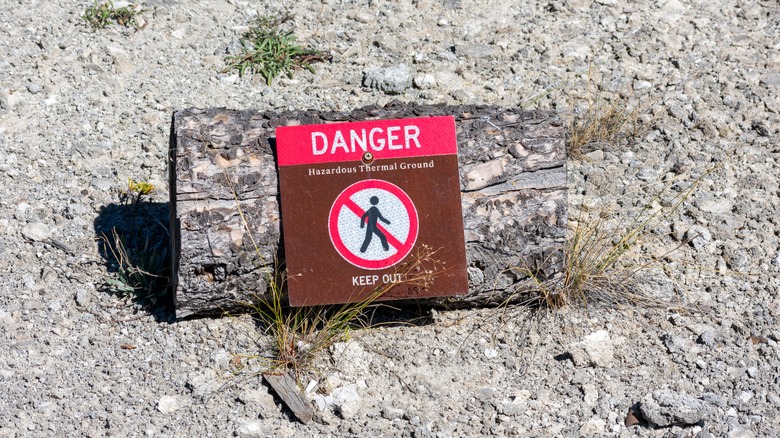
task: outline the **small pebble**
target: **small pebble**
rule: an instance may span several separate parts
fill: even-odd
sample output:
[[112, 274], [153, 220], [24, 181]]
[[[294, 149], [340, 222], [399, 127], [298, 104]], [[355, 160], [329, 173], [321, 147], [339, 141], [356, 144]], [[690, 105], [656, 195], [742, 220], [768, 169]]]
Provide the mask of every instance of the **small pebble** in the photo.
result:
[[49, 227], [45, 224], [40, 222], [35, 222], [26, 225], [22, 230], [23, 237], [29, 240], [36, 241], [42, 241], [48, 239], [51, 235], [51, 231]]

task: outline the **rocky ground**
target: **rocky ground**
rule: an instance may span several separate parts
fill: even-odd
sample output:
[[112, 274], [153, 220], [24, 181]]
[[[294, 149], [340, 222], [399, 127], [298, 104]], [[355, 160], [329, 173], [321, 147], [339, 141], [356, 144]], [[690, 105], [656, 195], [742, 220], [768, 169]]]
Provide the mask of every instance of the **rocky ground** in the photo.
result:
[[[466, 0], [274, 2], [145, 0], [145, 28], [137, 31], [117, 26], [93, 33], [79, 17], [91, 2], [19, 0], [0, 4], [0, 290], [0, 436], [554, 436], [774, 436], [780, 434], [780, 336], [778, 182], [780, 90], [780, 8], [776, 1], [572, 0], [490, 2]], [[643, 287], [696, 310], [624, 305], [571, 309], [543, 319], [526, 308], [433, 312], [423, 324], [390, 326], [358, 331], [323, 358], [322, 376], [307, 394], [318, 408], [317, 420], [305, 425], [296, 422], [252, 372], [232, 375], [235, 354], [258, 354], [257, 342], [267, 345], [249, 317], [173, 321], [163, 313], [139, 312], [98, 288], [109, 275], [97, 245], [96, 220], [131, 178], [152, 182], [159, 188], [154, 200], [166, 202], [166, 154], [172, 112], [187, 107], [345, 110], [394, 100], [430, 103], [490, 103], [557, 110], [568, 118], [585, 108], [588, 77], [604, 88], [644, 105], [642, 134], [629, 142], [599, 146], [569, 165], [572, 204], [596, 202], [626, 213], [673, 177], [686, 184], [718, 165], [641, 251], [659, 255], [689, 236], [697, 238], [662, 261], [668, 275], [648, 272]], [[261, 78], [219, 72], [252, 16], [290, 12], [300, 42], [332, 54], [332, 61], [268, 87]]]

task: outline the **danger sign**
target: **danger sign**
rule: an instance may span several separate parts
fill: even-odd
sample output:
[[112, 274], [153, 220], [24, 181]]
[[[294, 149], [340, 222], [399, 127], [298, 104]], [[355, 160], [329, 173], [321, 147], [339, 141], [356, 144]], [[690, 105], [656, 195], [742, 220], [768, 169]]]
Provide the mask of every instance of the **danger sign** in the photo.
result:
[[338, 253], [347, 261], [360, 268], [375, 270], [387, 268], [396, 264], [409, 254], [415, 244], [418, 233], [418, 218], [416, 208], [408, 195], [395, 185], [383, 180], [371, 179], [354, 183], [343, 191], [334, 202], [329, 215], [329, 231], [331, 240]]
[[[276, 133], [284, 255], [290, 304], [294, 306], [342, 303], [359, 300], [378, 290], [385, 292], [380, 299], [405, 299], [466, 294], [468, 289], [455, 127], [453, 117], [425, 117], [420, 118], [277, 127]], [[431, 272], [431, 278], [422, 283], [411, 278], [408, 267], [415, 263], [416, 272]], [[425, 259], [418, 256], [423, 249], [436, 255]]]

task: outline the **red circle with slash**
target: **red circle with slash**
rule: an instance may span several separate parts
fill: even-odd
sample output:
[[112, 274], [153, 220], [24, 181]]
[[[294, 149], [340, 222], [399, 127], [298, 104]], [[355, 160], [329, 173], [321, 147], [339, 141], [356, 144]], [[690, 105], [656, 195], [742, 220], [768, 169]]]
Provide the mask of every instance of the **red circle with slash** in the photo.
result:
[[330, 238], [336, 250], [346, 261], [359, 268], [377, 270], [390, 267], [400, 262], [410, 253], [416, 242], [419, 230], [418, 213], [411, 199], [401, 188], [387, 181], [375, 179], [358, 181], [345, 189], [336, 197], [329, 214], [329, 230]]

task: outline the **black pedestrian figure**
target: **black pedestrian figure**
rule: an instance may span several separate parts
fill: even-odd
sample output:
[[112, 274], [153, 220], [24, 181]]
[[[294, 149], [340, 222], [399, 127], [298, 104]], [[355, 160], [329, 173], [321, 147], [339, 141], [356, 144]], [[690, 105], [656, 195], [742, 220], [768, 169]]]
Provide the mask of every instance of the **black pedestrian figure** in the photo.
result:
[[377, 226], [377, 221], [380, 220], [389, 225], [390, 221], [383, 217], [376, 206], [379, 202], [378, 196], [372, 196], [370, 199], [371, 207], [362, 215], [360, 225], [361, 229], [365, 227], [366, 223], [369, 225], [366, 228], [366, 235], [363, 243], [360, 249], [360, 253], [365, 253], [369, 246], [373, 236], [375, 234], [380, 238], [382, 246], [386, 252], [390, 249], [385, 235]]

